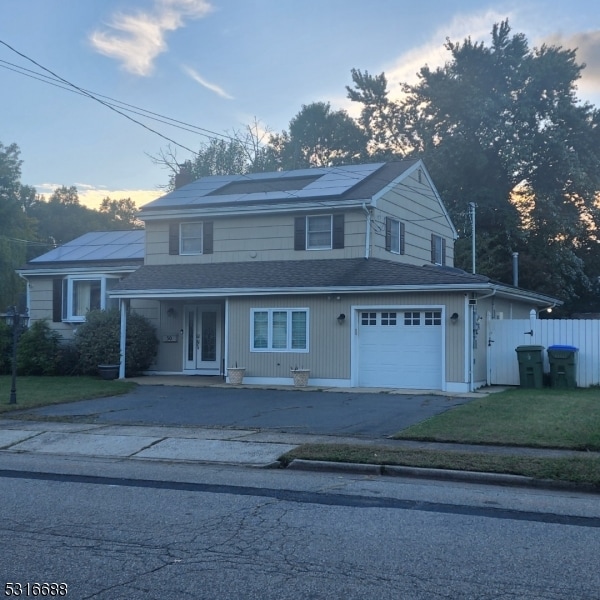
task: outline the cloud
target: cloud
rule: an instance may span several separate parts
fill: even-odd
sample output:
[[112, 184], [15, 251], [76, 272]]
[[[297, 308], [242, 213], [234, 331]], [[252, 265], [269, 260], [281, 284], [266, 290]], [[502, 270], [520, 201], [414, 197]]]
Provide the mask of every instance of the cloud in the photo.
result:
[[215, 93], [220, 96], [227, 99], [233, 99], [233, 96], [227, 93], [224, 89], [217, 85], [207, 81], [199, 74], [193, 68], [186, 66], [182, 66], [182, 69], [195, 81], [204, 87]]
[[213, 10], [209, 0], [155, 0], [154, 10], [150, 12], [139, 11], [133, 14], [117, 13], [109, 25], [109, 31], [96, 31], [91, 34], [90, 39], [91, 44], [98, 52], [121, 62], [121, 67], [131, 73], [142, 76], [148, 76], [153, 72], [155, 58], [167, 50], [166, 37], [167, 32], [174, 31], [184, 26], [185, 20], [203, 18]]

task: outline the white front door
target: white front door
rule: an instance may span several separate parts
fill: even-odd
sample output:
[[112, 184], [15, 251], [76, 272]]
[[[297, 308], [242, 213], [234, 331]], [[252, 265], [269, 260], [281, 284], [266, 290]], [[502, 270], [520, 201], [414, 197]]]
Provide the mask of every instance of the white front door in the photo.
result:
[[215, 305], [191, 305], [185, 307], [185, 348], [184, 367], [186, 371], [192, 371], [202, 374], [219, 374], [221, 358], [221, 340], [220, 307]]

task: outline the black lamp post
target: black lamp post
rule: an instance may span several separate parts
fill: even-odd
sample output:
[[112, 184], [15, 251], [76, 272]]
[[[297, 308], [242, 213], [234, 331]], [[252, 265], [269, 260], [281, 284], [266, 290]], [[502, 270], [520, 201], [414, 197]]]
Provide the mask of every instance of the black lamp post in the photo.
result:
[[17, 404], [16, 393], [17, 354], [17, 349], [18, 339], [23, 329], [26, 328], [29, 317], [27, 308], [22, 315], [15, 306], [8, 307], [5, 317], [7, 325], [12, 329], [13, 342], [12, 349], [12, 379], [9, 404]]

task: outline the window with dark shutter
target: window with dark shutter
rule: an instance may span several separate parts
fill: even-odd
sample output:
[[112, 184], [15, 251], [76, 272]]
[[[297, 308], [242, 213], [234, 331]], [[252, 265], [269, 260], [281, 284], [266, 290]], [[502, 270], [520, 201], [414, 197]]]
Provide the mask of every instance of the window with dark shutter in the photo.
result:
[[334, 215], [333, 220], [333, 241], [332, 245], [333, 249], [344, 249], [344, 214], [339, 215]]
[[306, 217], [296, 217], [294, 221], [294, 250], [306, 250]]
[[52, 318], [53, 322], [57, 323], [62, 321], [62, 313], [63, 303], [62, 299], [63, 285], [63, 278], [54, 278], [53, 281], [52, 311]]
[[180, 243], [179, 242], [179, 222], [175, 223], [169, 223], [169, 255], [178, 255]]

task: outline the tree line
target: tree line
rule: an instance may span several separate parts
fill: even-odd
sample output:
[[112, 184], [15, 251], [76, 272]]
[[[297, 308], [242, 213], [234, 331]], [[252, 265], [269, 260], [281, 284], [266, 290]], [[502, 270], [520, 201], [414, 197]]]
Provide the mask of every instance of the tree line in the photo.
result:
[[137, 208], [130, 198], [116, 200], [109, 197], [103, 199], [98, 210], [89, 209], [79, 202], [77, 187], [58, 187], [48, 199], [36, 192], [35, 188], [21, 183], [21, 170], [22, 162], [16, 142], [6, 146], [0, 142], [0, 312], [10, 305], [23, 303], [23, 281], [14, 271], [29, 260], [91, 231], [130, 229], [142, 226], [136, 218]]
[[[476, 271], [502, 283], [512, 284], [512, 253], [519, 252], [520, 286], [559, 298], [565, 302], [563, 313], [599, 311], [600, 245], [597, 232], [600, 215], [600, 110], [577, 99], [577, 83], [585, 66], [577, 63], [575, 50], [545, 45], [531, 49], [524, 34], [513, 34], [507, 20], [493, 26], [490, 43], [446, 40], [449, 60], [440, 68], [421, 67], [415, 84], [402, 84], [400, 100], [391, 94], [385, 73], [374, 74], [356, 69], [351, 70], [352, 85], [346, 87], [347, 98], [358, 106], [358, 118], [321, 101], [302, 106], [282, 133], [264, 133], [256, 122], [227, 139], [214, 139], [202, 145], [195, 156], [182, 162], [169, 147], [153, 160], [171, 169], [167, 188], [172, 188], [182, 174], [193, 180], [206, 175], [238, 174], [422, 157], [460, 234], [455, 246], [455, 266], [471, 271], [471, 241], [470, 203], [476, 204]], [[75, 233], [75, 222], [82, 226], [77, 235], [93, 229], [131, 227], [135, 222], [132, 201], [106, 199], [99, 211], [90, 211], [71, 199], [75, 188], [57, 190], [48, 202], [37, 197], [33, 189], [18, 184], [18, 148], [0, 146], [0, 251], [3, 282], [6, 256], [14, 263], [13, 253], [26, 250], [11, 242], [7, 248], [6, 237], [63, 243], [61, 211], [79, 210], [90, 219], [106, 219], [101, 223], [76, 217], [69, 235]], [[17, 174], [16, 178], [6, 180], [6, 172]]]

